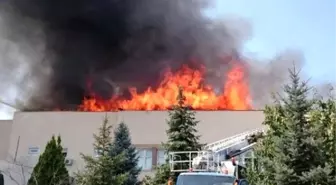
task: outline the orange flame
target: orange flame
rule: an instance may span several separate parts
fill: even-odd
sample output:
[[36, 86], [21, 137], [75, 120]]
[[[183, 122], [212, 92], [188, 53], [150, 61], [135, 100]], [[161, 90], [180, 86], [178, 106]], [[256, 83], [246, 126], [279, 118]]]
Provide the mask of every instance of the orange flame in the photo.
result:
[[128, 89], [132, 97], [128, 100], [118, 97], [113, 97], [108, 100], [103, 100], [92, 93], [92, 98], [83, 99], [82, 105], [80, 105], [79, 110], [84, 111], [115, 111], [119, 109], [126, 110], [166, 110], [177, 103], [177, 98], [180, 86], [182, 87], [185, 98], [185, 103], [196, 110], [246, 110], [251, 109], [250, 102], [250, 97], [248, 85], [245, 80], [244, 71], [243, 67], [236, 65], [228, 72], [226, 82], [224, 85], [224, 93], [218, 95], [210, 85], [205, 84], [203, 77], [204, 75], [204, 70], [194, 70], [185, 65], [178, 71], [174, 73], [169, 70], [166, 72], [162, 81], [156, 89], [149, 87], [143, 93], [138, 93], [136, 88], [132, 87]]

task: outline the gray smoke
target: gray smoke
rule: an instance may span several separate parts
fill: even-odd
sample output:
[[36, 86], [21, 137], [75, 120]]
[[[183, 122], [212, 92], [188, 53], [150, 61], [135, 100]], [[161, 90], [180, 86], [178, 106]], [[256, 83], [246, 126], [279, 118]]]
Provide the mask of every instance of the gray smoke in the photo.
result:
[[[253, 98], [254, 107], [258, 108], [262, 108], [266, 104], [273, 102], [273, 97], [272, 97], [274, 93], [282, 93], [282, 88], [284, 84], [289, 82], [289, 74], [288, 70], [294, 67], [298, 70], [302, 68], [304, 64], [304, 60], [303, 56], [300, 51], [294, 50], [287, 50], [277, 54], [275, 57], [267, 61], [258, 60], [254, 58], [247, 60], [249, 65], [249, 77], [251, 94]], [[302, 73], [303, 78], [306, 76]]]
[[281, 53], [268, 63], [258, 61], [258, 59], [244, 56], [241, 51], [244, 44], [252, 35], [252, 27], [248, 21], [235, 17], [230, 17], [220, 20], [209, 19], [203, 13], [209, 5], [208, 1], [200, 0], [104, 0], [100, 1], [92, 0], [83, 0], [33, 1], [11, 0], [6, 3], [0, 3], [0, 61], [2, 66], [0, 75], [3, 100], [21, 109], [46, 110], [55, 108], [68, 109], [75, 107], [80, 104], [83, 97], [88, 96], [86, 84], [89, 78], [93, 83], [93, 90], [106, 99], [118, 89], [127, 97], [127, 86], [134, 86], [141, 90], [150, 85], [155, 86], [162, 71], [168, 67], [178, 69], [182, 64], [205, 65], [207, 69], [207, 80], [221, 90], [226, 71], [231, 68], [232, 60], [241, 58], [246, 62], [247, 70], [252, 93], [252, 97], [255, 107], [260, 107], [270, 102], [270, 92], [280, 90], [281, 85], [286, 82], [288, 74], [287, 70], [294, 63], [301, 67], [303, 63], [303, 59], [300, 53], [295, 51]]

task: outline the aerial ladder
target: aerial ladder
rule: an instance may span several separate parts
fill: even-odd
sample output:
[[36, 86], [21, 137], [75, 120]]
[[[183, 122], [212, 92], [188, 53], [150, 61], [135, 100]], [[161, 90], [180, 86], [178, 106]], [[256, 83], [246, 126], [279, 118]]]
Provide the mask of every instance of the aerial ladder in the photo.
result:
[[258, 138], [262, 136], [264, 132], [264, 129], [256, 129], [249, 131], [245, 132], [235, 135], [213, 143], [208, 144], [204, 147], [202, 151], [178, 151], [169, 153], [169, 160], [170, 168], [172, 172], [186, 172], [190, 171], [197, 172], [211, 172], [224, 173], [233, 175], [238, 176], [237, 167], [241, 166], [245, 166], [245, 162], [244, 155], [248, 153], [248, 152], [252, 153], [253, 146], [256, 144]]

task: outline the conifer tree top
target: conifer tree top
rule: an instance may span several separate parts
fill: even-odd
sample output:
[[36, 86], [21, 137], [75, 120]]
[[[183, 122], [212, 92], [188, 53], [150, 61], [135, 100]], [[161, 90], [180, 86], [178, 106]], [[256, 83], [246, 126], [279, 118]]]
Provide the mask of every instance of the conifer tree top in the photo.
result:
[[[266, 107], [264, 112], [265, 116], [265, 123], [269, 128], [266, 135], [260, 142], [255, 151], [256, 160], [254, 165], [250, 165], [247, 172], [249, 180], [252, 185], [260, 184], [269, 185], [301, 185], [324, 184], [335, 184], [330, 182], [334, 179], [334, 174], [328, 165], [333, 160], [324, 160], [328, 158], [328, 152], [335, 147], [329, 147], [327, 138], [329, 137], [325, 129], [321, 129], [320, 124], [328, 124], [318, 121], [318, 125], [310, 120], [314, 120], [313, 116], [309, 117], [312, 113], [321, 112], [321, 108], [317, 105], [315, 99], [310, 99], [308, 95], [311, 88], [307, 86], [307, 82], [300, 80], [299, 72], [295, 68], [289, 71], [291, 82], [283, 87], [285, 96], [277, 99], [274, 105], [270, 105]], [[333, 141], [330, 139], [330, 143]]]
[[135, 147], [132, 143], [130, 135], [130, 132], [126, 124], [122, 122], [117, 127], [114, 132], [114, 139], [112, 144], [111, 151], [110, 153], [111, 157], [115, 157], [119, 155], [124, 155], [124, 157], [123, 161], [119, 164], [119, 168], [115, 170], [115, 174], [122, 174], [126, 173], [128, 174], [124, 185], [133, 185], [137, 183], [138, 181], [138, 176], [141, 170], [141, 169], [138, 165], [138, 161], [139, 157]]
[[[201, 149], [203, 145], [199, 143], [199, 137], [196, 127], [199, 121], [196, 120], [195, 116], [196, 112], [188, 108], [185, 104], [185, 97], [183, 94], [183, 88], [179, 87], [177, 102], [173, 109], [169, 111], [169, 118], [167, 122], [169, 128], [166, 132], [168, 136], [168, 141], [163, 144], [167, 153], [170, 152], [197, 151]], [[170, 166], [168, 160], [167, 163], [160, 166], [156, 171], [155, 178], [150, 180], [146, 182], [152, 185], [162, 184], [166, 184], [169, 177], [173, 177], [173, 179], [176, 179], [179, 173], [170, 173]], [[189, 155], [187, 153], [179, 155], [180, 160], [191, 160]], [[182, 168], [189, 168], [184, 165]]]
[[185, 99], [186, 99], [183, 93], [183, 87], [181, 86], [179, 86], [178, 97], [177, 95], [178, 104], [176, 104], [180, 107], [183, 107], [185, 104]]
[[117, 173], [121, 166], [124, 160], [124, 155], [119, 155], [111, 156], [110, 152], [112, 145], [112, 140], [111, 135], [112, 125], [109, 125], [107, 116], [104, 117], [103, 123], [99, 129], [99, 134], [94, 134], [94, 146], [98, 154], [95, 158], [90, 155], [81, 154], [83, 159], [85, 163], [84, 170], [76, 174], [76, 179], [78, 184], [99, 185], [124, 185], [127, 175], [126, 173]]
[[185, 97], [183, 94], [183, 88], [179, 86], [179, 93], [177, 97], [177, 104], [173, 108], [173, 110], [169, 111], [169, 119], [167, 123], [169, 125], [169, 129], [166, 132], [168, 136], [168, 142], [165, 144], [167, 151], [196, 151], [200, 149], [201, 145], [199, 144], [199, 140], [200, 136], [197, 135], [197, 131], [196, 127], [199, 122], [195, 117], [196, 112], [188, 108], [185, 104]]
[[59, 135], [56, 140], [55, 136], [52, 136], [50, 141], [47, 144], [44, 151], [40, 156], [38, 162], [34, 168], [30, 178], [28, 182], [29, 185], [50, 184], [51, 185], [67, 185], [70, 183], [69, 179], [69, 175], [67, 170], [65, 166], [65, 157], [63, 154], [63, 148], [61, 145], [61, 138]]

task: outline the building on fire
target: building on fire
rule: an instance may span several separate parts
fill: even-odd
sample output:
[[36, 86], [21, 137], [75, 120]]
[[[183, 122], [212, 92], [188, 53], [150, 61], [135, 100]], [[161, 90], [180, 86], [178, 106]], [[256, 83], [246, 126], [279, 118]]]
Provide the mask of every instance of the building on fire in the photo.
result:
[[[108, 116], [110, 124], [115, 125], [121, 122], [126, 123], [129, 127], [133, 143], [137, 148], [139, 152], [139, 165], [143, 170], [141, 176], [153, 173], [153, 166], [164, 162], [164, 153], [159, 144], [167, 140], [166, 131], [167, 127], [166, 120], [168, 116], [167, 111], [120, 111], [107, 113], [99, 112], [16, 112], [12, 120], [0, 121], [0, 162], [0, 167], [4, 168], [8, 168], [8, 162], [14, 161], [27, 167], [32, 167], [37, 162], [39, 154], [43, 152], [45, 145], [52, 135], [61, 135], [64, 149], [67, 159], [67, 164], [69, 172], [75, 172], [83, 167], [83, 163], [80, 157], [80, 153], [95, 155], [93, 145], [93, 133], [97, 133], [99, 126], [102, 124], [105, 114]], [[198, 128], [203, 143], [211, 143], [242, 132], [262, 127], [262, 123], [264, 118], [262, 111], [197, 111], [196, 117], [200, 121]]]

